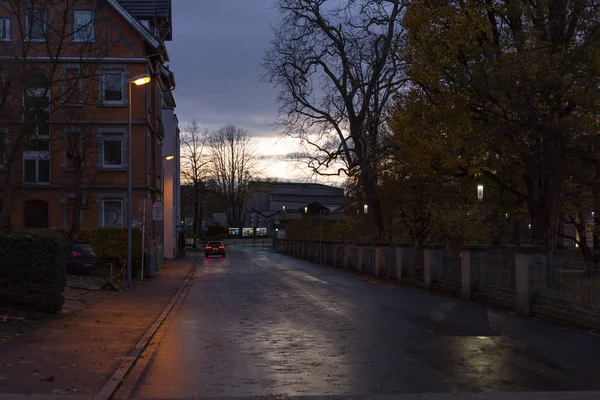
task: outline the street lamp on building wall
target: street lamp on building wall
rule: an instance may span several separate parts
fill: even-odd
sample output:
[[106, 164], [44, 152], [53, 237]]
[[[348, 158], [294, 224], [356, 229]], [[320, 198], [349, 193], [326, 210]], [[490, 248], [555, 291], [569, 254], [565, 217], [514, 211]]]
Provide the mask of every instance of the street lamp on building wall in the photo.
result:
[[483, 200], [483, 194], [484, 186], [480, 184], [481, 185], [477, 185], [477, 198], [479, 202], [482, 202]]
[[141, 86], [150, 82], [151, 78], [149, 74], [146, 73], [135, 76], [127, 81], [128, 87], [128, 157], [127, 162], [128, 166], [127, 171], [127, 201], [128, 205], [127, 214], [127, 283], [128, 287], [132, 287], [132, 85]]

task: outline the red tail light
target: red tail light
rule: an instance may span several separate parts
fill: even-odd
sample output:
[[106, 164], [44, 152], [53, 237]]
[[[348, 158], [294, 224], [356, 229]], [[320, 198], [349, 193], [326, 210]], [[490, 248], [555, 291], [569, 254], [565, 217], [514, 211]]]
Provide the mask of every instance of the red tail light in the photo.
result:
[[82, 255], [81, 253], [76, 251], [72, 251], [70, 254], [70, 257], [74, 258], [81, 257]]
[[213, 248], [210, 246], [206, 246], [206, 250], [211, 249]]
[[219, 246], [219, 249], [224, 249], [224, 246]]

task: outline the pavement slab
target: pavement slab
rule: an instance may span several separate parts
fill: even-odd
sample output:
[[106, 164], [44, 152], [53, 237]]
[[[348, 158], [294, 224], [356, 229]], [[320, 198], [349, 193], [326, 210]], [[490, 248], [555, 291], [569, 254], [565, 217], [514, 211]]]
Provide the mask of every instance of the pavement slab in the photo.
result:
[[191, 255], [185, 258], [168, 262], [155, 277], [135, 285], [131, 290], [120, 292], [92, 292], [90, 296], [104, 296], [101, 300], [91, 298], [91, 304], [80, 310], [73, 310], [67, 315], [50, 322], [33, 332], [29, 332], [0, 344], [0, 400], [10, 399], [25, 395], [29, 400], [51, 396], [55, 400], [60, 397], [77, 399], [93, 397], [102, 387], [179, 289], [186, 276], [197, 260], [197, 255]]

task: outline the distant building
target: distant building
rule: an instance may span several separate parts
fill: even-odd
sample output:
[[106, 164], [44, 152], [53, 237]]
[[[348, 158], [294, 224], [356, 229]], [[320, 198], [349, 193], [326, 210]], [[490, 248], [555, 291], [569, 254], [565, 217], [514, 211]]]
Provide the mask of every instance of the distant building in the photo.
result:
[[309, 214], [331, 219], [344, 219], [344, 207], [346, 200], [344, 189], [327, 185], [310, 183], [266, 182], [260, 184], [254, 193], [252, 201], [247, 204], [245, 212], [245, 227], [229, 227], [233, 228], [267, 228], [271, 233], [277, 220], [283, 225], [287, 220], [300, 219], [304, 215]]

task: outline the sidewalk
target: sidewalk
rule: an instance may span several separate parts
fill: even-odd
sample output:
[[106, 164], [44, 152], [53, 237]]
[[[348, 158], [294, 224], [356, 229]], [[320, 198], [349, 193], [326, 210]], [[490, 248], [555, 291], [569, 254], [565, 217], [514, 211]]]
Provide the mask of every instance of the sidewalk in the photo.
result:
[[129, 291], [113, 293], [79, 311], [74, 310], [68, 315], [46, 324], [41, 330], [24, 334], [0, 345], [0, 398], [8, 397], [9, 393], [22, 394], [70, 395], [92, 398], [101, 388], [174, 296], [198, 258], [198, 253], [192, 253], [183, 259], [169, 261], [156, 276], [136, 285]]

